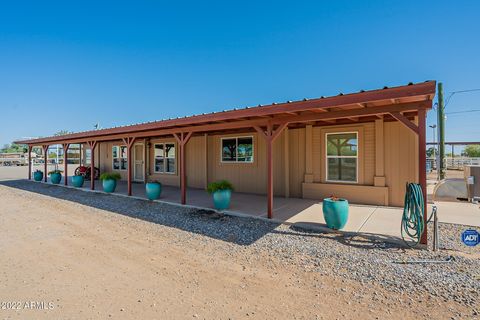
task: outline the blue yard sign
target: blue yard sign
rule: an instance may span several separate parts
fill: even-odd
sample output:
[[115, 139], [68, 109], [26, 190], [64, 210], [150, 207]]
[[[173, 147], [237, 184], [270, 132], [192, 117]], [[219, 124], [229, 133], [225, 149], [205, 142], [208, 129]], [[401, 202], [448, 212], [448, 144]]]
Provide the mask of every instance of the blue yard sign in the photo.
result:
[[477, 230], [469, 229], [467, 230], [465, 230], [462, 234], [462, 241], [465, 245], [470, 246], [475, 246], [480, 243], [480, 235], [478, 231]]

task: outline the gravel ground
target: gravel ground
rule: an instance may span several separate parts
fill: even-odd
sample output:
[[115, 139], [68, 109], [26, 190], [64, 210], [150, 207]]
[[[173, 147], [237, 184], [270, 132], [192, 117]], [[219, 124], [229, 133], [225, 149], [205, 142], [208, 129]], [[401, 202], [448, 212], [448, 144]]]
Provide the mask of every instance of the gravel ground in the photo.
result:
[[[195, 241], [206, 245], [221, 239], [221, 245], [226, 255], [244, 254], [249, 253], [253, 262], [256, 253], [267, 253], [273, 257], [279, 258], [282, 263], [297, 265], [322, 275], [333, 275], [340, 278], [353, 279], [363, 284], [374, 283], [397, 293], [405, 293], [407, 301], [417, 294], [420, 300], [425, 292], [448, 301], [452, 301], [471, 308], [473, 315], [478, 315], [479, 310], [480, 280], [480, 246], [470, 248], [463, 245], [460, 240], [460, 234], [467, 227], [450, 224], [440, 224], [441, 250], [437, 252], [405, 248], [397, 244], [383, 242], [379, 239], [375, 240], [365, 235], [347, 236], [340, 233], [324, 233], [301, 229], [293, 226], [281, 225], [264, 220], [226, 216], [212, 211], [198, 210], [179, 206], [96, 193], [91, 193], [44, 184], [33, 183], [26, 181], [3, 181], [4, 185], [38, 193], [118, 213], [187, 232], [187, 236], [179, 236], [171, 242], [182, 242]], [[438, 261], [442, 263], [401, 263], [420, 260]]]

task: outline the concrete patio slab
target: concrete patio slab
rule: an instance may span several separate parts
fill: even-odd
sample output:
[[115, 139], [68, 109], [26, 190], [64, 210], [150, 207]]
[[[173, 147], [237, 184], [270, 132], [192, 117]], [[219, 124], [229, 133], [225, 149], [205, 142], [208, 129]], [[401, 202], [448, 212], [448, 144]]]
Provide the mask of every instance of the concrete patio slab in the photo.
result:
[[372, 214], [359, 231], [363, 233], [374, 234], [381, 234], [395, 236], [400, 238], [401, 236], [400, 230], [403, 211], [401, 208], [382, 207], [378, 207]]
[[[306, 225], [319, 225], [326, 227], [326, 223], [323, 216], [322, 207], [322, 203], [318, 202], [294, 214], [296, 212], [290, 211], [287, 215], [283, 214], [275, 215], [275, 218], [288, 223], [298, 224], [299, 223]], [[376, 206], [370, 206], [350, 205], [348, 222], [342, 231], [351, 232], [359, 232], [362, 227], [376, 209]]]
[[[376, 236], [387, 241], [401, 241], [401, 235], [400, 230], [403, 208], [350, 204], [349, 219], [345, 227], [341, 232], [365, 234]], [[273, 219], [278, 222], [290, 224], [313, 230], [333, 231], [327, 228], [323, 217], [321, 201], [296, 198], [275, 197]], [[460, 224], [480, 227], [480, 210], [478, 206], [470, 203], [446, 202], [436, 202], [440, 222]], [[235, 192], [232, 196], [230, 209], [224, 213], [234, 215], [251, 216], [259, 218], [267, 218], [267, 203], [265, 195], [249, 194]], [[187, 188], [187, 204], [198, 208], [214, 209], [211, 196], [203, 189]], [[171, 186], [163, 186], [160, 201], [176, 204], [180, 204], [180, 188]], [[132, 195], [137, 198], [146, 199], [144, 183], [132, 183]], [[127, 196], [127, 183], [119, 180], [115, 195]], [[103, 191], [101, 181], [96, 181], [96, 191]], [[83, 188], [86, 191], [90, 191], [90, 184], [87, 180]], [[429, 204], [427, 212], [431, 213], [431, 204]]]
[[464, 202], [441, 202], [439, 201], [434, 203], [437, 207], [438, 211], [439, 222], [459, 224], [480, 227], [480, 206], [476, 204]]

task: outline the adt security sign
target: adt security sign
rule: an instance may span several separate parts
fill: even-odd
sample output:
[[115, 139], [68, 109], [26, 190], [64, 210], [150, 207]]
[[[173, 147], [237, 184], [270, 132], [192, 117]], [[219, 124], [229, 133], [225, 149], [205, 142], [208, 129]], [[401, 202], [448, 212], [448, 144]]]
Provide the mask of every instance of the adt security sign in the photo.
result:
[[470, 246], [475, 246], [480, 243], [480, 235], [478, 231], [471, 229], [467, 229], [469, 230], [465, 230], [462, 234], [462, 241], [465, 245]]

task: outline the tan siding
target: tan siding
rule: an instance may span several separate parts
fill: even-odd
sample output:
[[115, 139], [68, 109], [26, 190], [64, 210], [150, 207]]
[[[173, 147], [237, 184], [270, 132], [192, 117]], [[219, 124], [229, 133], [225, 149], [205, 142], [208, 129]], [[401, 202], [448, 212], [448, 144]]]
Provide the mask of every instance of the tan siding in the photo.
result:
[[[285, 195], [285, 182], [289, 181], [290, 197], [316, 197], [324, 196], [325, 190], [329, 190], [325, 181], [325, 132], [358, 131], [359, 135], [359, 186], [373, 186], [375, 171], [375, 126], [373, 122], [362, 124], [342, 126], [313, 127], [311, 145], [313, 184], [304, 184], [306, 171], [306, 132], [305, 128], [288, 130], [289, 149], [285, 151], [285, 133], [281, 134], [275, 142], [273, 148], [274, 174], [274, 195], [279, 196]], [[222, 179], [230, 180], [238, 192], [266, 194], [266, 147], [264, 139], [255, 132], [239, 135], [241, 136], [254, 136], [254, 163], [221, 163], [220, 159], [221, 137], [238, 136], [238, 135], [213, 135], [192, 137], [187, 144], [187, 183], [189, 187], [204, 188], [206, 183]], [[370, 197], [374, 203], [380, 203], [382, 199], [390, 205], [402, 206], [405, 182], [418, 182], [418, 140], [414, 134], [398, 122], [384, 122], [384, 148], [385, 178], [388, 194], [383, 195], [378, 188], [379, 194]], [[177, 145], [173, 138], [155, 139], [150, 140], [148, 179], [158, 180], [167, 185], [179, 186], [178, 161], [178, 145], [177, 148], [177, 171], [174, 175], [154, 173], [154, 154], [153, 150], [155, 142], [172, 142]], [[113, 145], [123, 145], [121, 141], [100, 143], [96, 155], [96, 163], [102, 172], [113, 172], [111, 153]], [[331, 188], [340, 188], [337, 192], [356, 187], [353, 185], [343, 188], [337, 184], [332, 184]], [[358, 188], [359, 193], [365, 193], [365, 201], [368, 201], [369, 196], [366, 188]], [[127, 170], [116, 170], [122, 175], [122, 179], [127, 180]], [[205, 141], [208, 145], [208, 155], [205, 154]], [[285, 169], [287, 155], [289, 170]], [[284, 177], [288, 171], [288, 180]]]
[[290, 129], [289, 132], [290, 158], [289, 160], [290, 164], [289, 172], [290, 176], [290, 197], [302, 197], [302, 184], [304, 180], [305, 170], [305, 129]]
[[351, 203], [362, 204], [388, 205], [388, 187], [380, 187], [360, 185], [324, 183], [303, 183], [303, 197], [310, 199], [322, 199], [330, 196], [333, 194], [339, 197], [348, 199]]
[[186, 164], [187, 186], [195, 188], [204, 188], [205, 182], [205, 150], [204, 136], [196, 136], [191, 138], [188, 142], [186, 146]]
[[389, 188], [389, 193], [390, 205], [397, 206], [403, 206], [405, 185], [408, 182], [418, 182], [418, 166], [417, 139], [414, 133], [398, 122], [386, 122], [384, 127], [385, 131], [385, 168], [386, 184]]
[[315, 182], [326, 183], [326, 164], [325, 145], [326, 133], [343, 132], [358, 132], [358, 184], [363, 185], [373, 185], [375, 169], [375, 144], [374, 123], [365, 123], [366, 124], [336, 126], [320, 127], [314, 128], [314, 144], [313, 148], [314, 162], [314, 172]]
[[285, 136], [285, 132], [282, 132], [278, 138], [275, 141], [273, 145], [273, 174], [274, 196], [285, 196], [285, 161], [284, 152]]
[[374, 123], [367, 123], [363, 126], [364, 128], [364, 147], [363, 145], [364, 150], [363, 155], [364, 153], [364, 185], [374, 185], [375, 165], [375, 127]]
[[322, 161], [322, 147], [323, 145], [321, 139], [322, 139], [321, 128], [322, 127], [314, 127], [313, 130], [313, 140], [312, 138], [313, 146], [312, 150], [313, 156], [313, 170], [314, 182], [321, 182], [322, 178], [322, 169], [324, 165], [325, 167], [325, 163], [326, 162]]
[[[216, 135], [208, 136], [208, 181], [210, 182], [225, 179], [230, 181], [234, 186], [236, 191], [250, 193], [265, 194], [267, 185], [266, 158], [266, 145], [264, 139], [259, 137], [257, 133], [252, 132], [239, 135]], [[253, 136], [254, 144], [254, 163], [222, 163], [220, 158], [221, 146], [221, 137], [229, 137], [240, 136]], [[284, 140], [283, 133], [274, 141], [273, 150], [274, 194], [277, 196], [283, 196], [285, 191], [284, 182], [284, 147], [283, 149]]]

